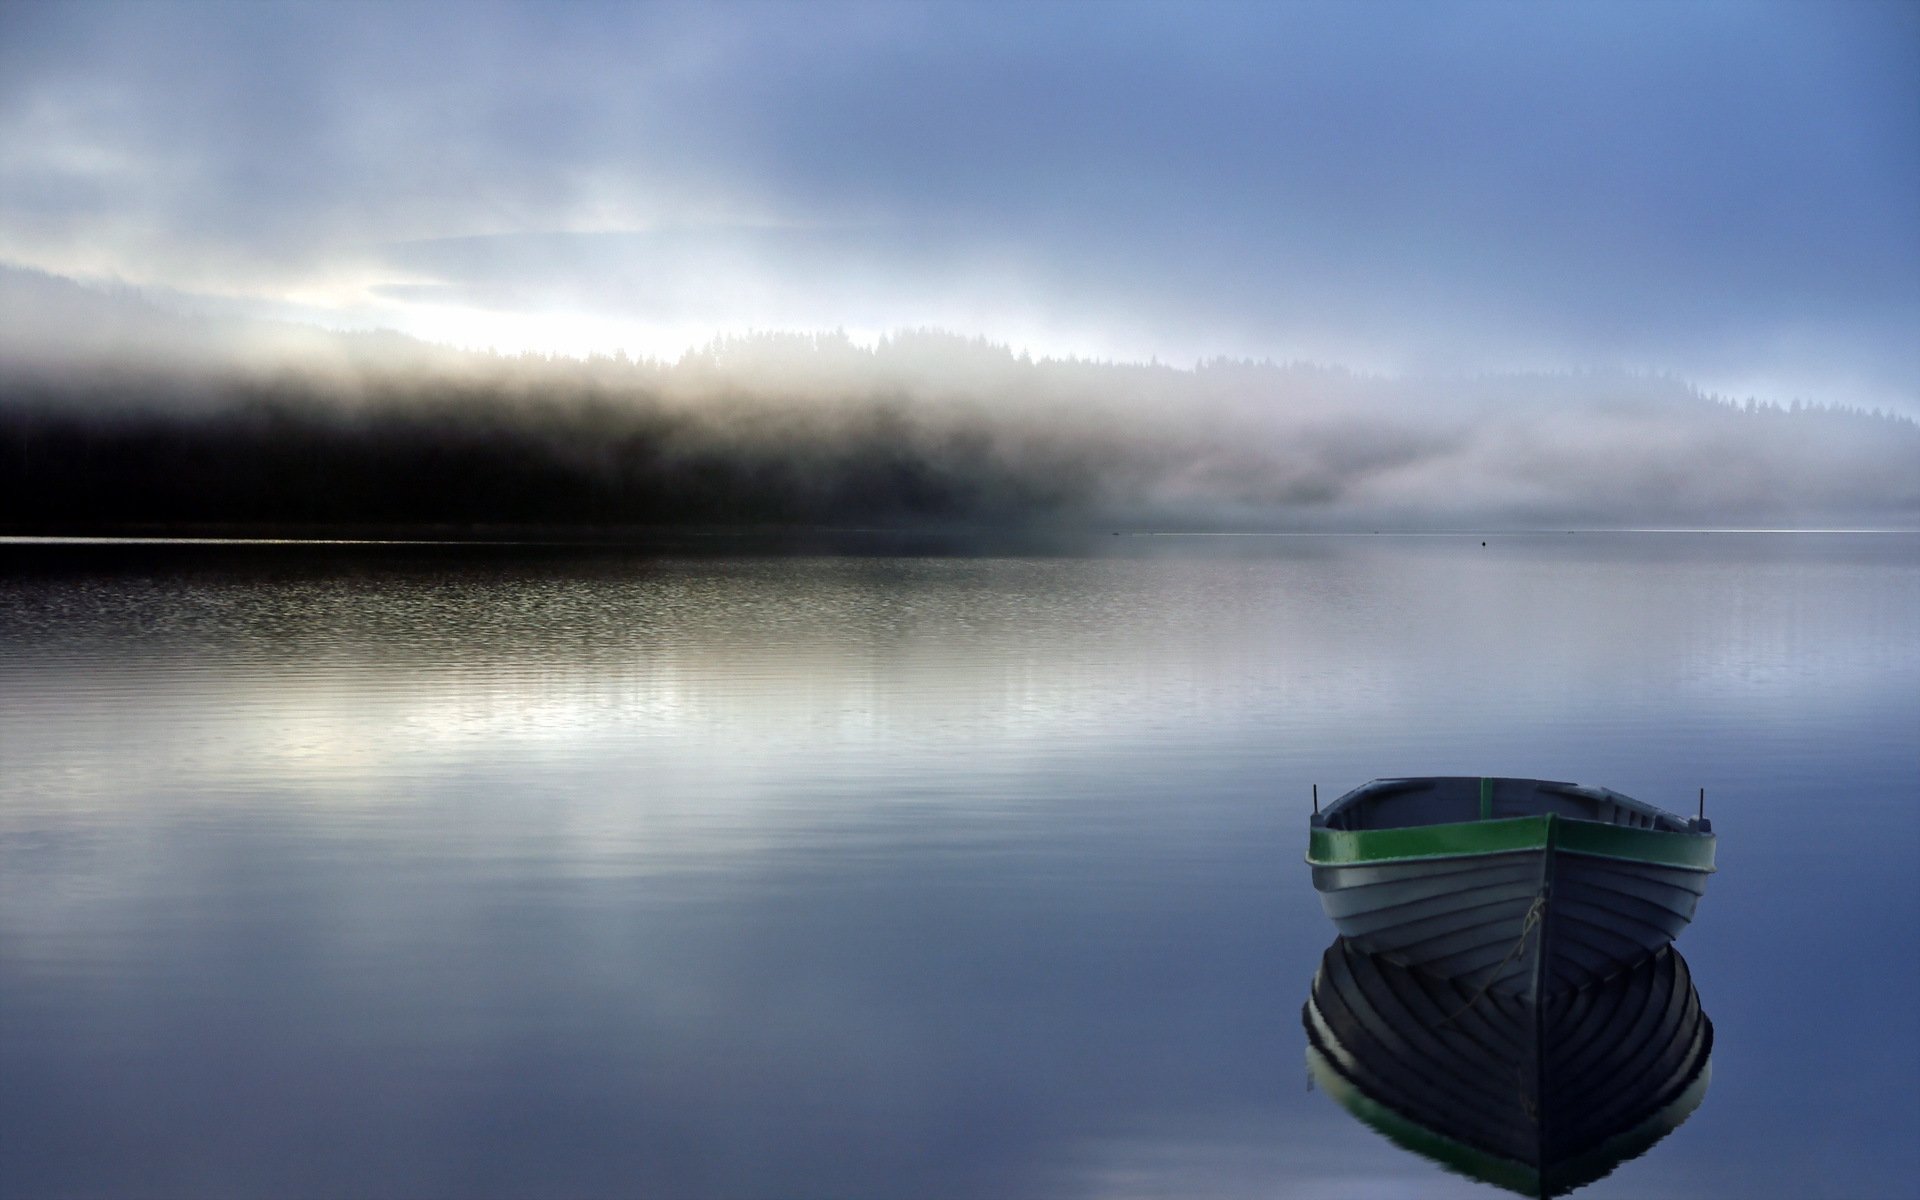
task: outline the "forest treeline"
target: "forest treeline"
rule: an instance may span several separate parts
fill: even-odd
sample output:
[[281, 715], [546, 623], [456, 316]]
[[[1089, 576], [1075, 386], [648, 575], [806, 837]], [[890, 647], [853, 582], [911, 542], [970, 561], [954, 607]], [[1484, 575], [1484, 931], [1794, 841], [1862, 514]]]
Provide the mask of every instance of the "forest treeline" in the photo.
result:
[[1309, 365], [1217, 360], [1190, 368], [1035, 358], [974, 338], [911, 330], [864, 347], [841, 335], [766, 334], [723, 339], [674, 361], [493, 356], [455, 351], [392, 335], [220, 329], [35, 281], [38, 329], [21, 320], [0, 331], [0, 534], [221, 530], [284, 534], [524, 528], [579, 532], [700, 526], [1080, 526], [1287, 529], [1920, 523], [1920, 426], [1904, 417], [1801, 404], [1731, 403], [1669, 377], [1599, 372], [1398, 379]]
[[43, 387], [11, 389], [0, 409], [0, 517], [10, 532], [242, 525], [282, 529], [441, 526], [640, 526], [1018, 521], [1075, 510], [1089, 495], [1089, 475], [1071, 447], [1024, 446], [1022, 463], [999, 451], [990, 432], [979, 427], [918, 424], [893, 406], [873, 405], [802, 423], [764, 412], [750, 429], [693, 419], [642, 399], [562, 398], [531, 408], [461, 391], [424, 397], [404, 387], [346, 409], [287, 385], [264, 395], [253, 387], [186, 410], [133, 404], [117, 393], [92, 409], [69, 394], [49, 396]]

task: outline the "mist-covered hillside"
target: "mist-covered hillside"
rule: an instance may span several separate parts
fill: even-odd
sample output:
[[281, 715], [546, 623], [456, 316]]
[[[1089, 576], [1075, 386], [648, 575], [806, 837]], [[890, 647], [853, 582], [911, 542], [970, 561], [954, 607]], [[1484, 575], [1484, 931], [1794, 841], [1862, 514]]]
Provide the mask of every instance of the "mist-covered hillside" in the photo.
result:
[[722, 340], [672, 362], [459, 353], [390, 334], [352, 334], [176, 314], [136, 296], [9, 268], [0, 278], [0, 533], [220, 528], [280, 532], [529, 526], [574, 530], [733, 525], [1043, 526], [1288, 529], [1697, 525], [1742, 526], [1920, 523], [1920, 426], [1906, 418], [1799, 405], [1732, 404], [1669, 378], [1611, 374], [1385, 378], [1313, 366], [1217, 361], [1190, 368], [1028, 358], [996, 345], [936, 331], [901, 332], [868, 349], [840, 335], [769, 334]]

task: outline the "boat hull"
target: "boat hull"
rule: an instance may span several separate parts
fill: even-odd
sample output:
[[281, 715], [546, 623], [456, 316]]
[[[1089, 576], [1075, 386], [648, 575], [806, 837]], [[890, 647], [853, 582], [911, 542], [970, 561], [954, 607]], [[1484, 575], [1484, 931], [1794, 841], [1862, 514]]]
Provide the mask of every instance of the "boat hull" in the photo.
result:
[[1342, 935], [1362, 949], [1397, 964], [1502, 993], [1555, 992], [1589, 986], [1645, 959], [1675, 938], [1692, 919], [1714, 862], [1712, 836], [1623, 827], [1547, 814], [1536, 816], [1419, 827], [1355, 831], [1313, 828], [1308, 858], [1324, 908]]

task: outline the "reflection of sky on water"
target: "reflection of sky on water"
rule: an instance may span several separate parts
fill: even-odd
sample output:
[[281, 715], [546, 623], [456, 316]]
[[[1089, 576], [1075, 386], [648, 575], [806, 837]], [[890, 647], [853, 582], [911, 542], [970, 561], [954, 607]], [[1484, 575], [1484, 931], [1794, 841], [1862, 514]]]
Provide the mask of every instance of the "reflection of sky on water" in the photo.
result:
[[[448, 1193], [1361, 1195], [1410, 1187], [1480, 1194], [1387, 1147], [1302, 1087], [1295, 1013], [1328, 932], [1298, 859], [1309, 783], [1336, 790], [1375, 774], [1494, 771], [1598, 781], [1677, 809], [1705, 784], [1724, 863], [1684, 944], [1720, 1030], [1714, 1094], [1685, 1129], [1593, 1195], [1799, 1194], [1844, 1171], [1867, 1193], [1918, 1168], [1897, 1111], [1920, 1058], [1910, 1019], [1883, 998], [1911, 991], [1920, 662], [1920, 558], [1911, 539], [1502, 539], [1152, 545], [1104, 559], [368, 560], [307, 570], [266, 565], [12, 575], [1, 586], [0, 1017], [6, 1176], [120, 1191], [134, 1166], [183, 1190]], [[1847, 1030], [1877, 1052], [1844, 1055], [1812, 1029]]]

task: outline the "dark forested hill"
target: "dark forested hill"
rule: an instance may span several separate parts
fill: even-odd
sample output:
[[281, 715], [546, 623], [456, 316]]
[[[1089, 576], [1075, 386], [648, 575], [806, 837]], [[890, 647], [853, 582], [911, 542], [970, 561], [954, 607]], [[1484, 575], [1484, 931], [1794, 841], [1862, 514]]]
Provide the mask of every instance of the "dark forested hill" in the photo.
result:
[[[224, 328], [43, 280], [55, 299], [0, 333], [0, 534], [230, 528], [291, 534], [348, 527], [365, 532], [486, 525], [587, 531], [638, 526], [1114, 524], [1196, 528], [1880, 524], [1920, 523], [1920, 428], [1907, 418], [1823, 408], [1726, 403], [1669, 378], [1616, 374], [1388, 378], [1302, 365], [1215, 361], [1191, 369], [1028, 358], [980, 341], [927, 331], [902, 333], [868, 349], [839, 336], [766, 335], [724, 340], [674, 362], [469, 355], [387, 335]], [[58, 325], [76, 323], [88, 333], [58, 345]]]

